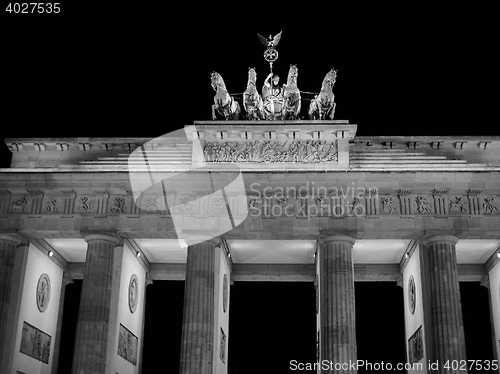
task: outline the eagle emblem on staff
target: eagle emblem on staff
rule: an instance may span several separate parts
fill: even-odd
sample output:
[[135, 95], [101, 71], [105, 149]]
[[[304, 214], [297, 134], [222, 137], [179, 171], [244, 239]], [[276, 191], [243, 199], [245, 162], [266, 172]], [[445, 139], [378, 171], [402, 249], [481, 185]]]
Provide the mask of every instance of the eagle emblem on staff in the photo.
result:
[[273, 37], [269, 34], [269, 38], [267, 38], [257, 33], [257, 35], [262, 44], [267, 48], [264, 52], [264, 59], [270, 64], [271, 70], [272, 72], [272, 63], [278, 59], [278, 52], [275, 47], [276, 47], [279, 42], [280, 41], [282, 32], [281, 31]]

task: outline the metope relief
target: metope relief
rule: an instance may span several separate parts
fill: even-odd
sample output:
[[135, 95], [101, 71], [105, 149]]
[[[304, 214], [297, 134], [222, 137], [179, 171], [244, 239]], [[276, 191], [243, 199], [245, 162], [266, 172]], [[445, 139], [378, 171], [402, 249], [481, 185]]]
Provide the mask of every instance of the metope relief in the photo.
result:
[[56, 199], [52, 199], [45, 202], [45, 213], [59, 213], [60, 211], [60, 210], [58, 206], [58, 200]]
[[482, 200], [482, 207], [484, 214], [500, 214], [499, 208], [500, 206], [499, 201], [500, 199], [496, 196], [484, 196]]
[[15, 213], [20, 214], [29, 213], [29, 209], [28, 206], [30, 202], [30, 198], [26, 197], [21, 197], [17, 199], [14, 199], [14, 201], [11, 208], [11, 213]]
[[466, 197], [460, 196], [454, 196], [449, 199], [448, 207], [448, 211], [451, 213], [467, 213], [469, 212], [468, 207], [468, 202]]
[[125, 213], [125, 207], [126, 201], [124, 197], [114, 197], [113, 199], [112, 197], [112, 202], [110, 205], [110, 212], [114, 214], [121, 214]]
[[423, 214], [428, 213], [432, 213], [432, 210], [430, 202], [429, 203], [429, 198], [425, 196], [415, 196], [416, 210], [419, 213]]
[[392, 196], [386, 196], [388, 197], [383, 197], [381, 200], [382, 208], [382, 212], [386, 214], [396, 214], [398, 213], [398, 209], [396, 207], [397, 205], [394, 200]]
[[96, 211], [96, 205], [95, 198], [94, 198], [90, 196], [84, 196], [78, 196], [75, 209], [77, 212], [84, 213], [95, 213]]

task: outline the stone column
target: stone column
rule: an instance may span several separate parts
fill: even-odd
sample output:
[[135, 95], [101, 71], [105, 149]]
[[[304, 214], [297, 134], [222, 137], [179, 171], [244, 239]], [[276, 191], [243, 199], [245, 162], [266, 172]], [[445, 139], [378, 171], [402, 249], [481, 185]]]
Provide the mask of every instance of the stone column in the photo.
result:
[[6, 339], [8, 338], [7, 329], [7, 323], [9, 311], [12, 283], [14, 268], [15, 249], [21, 242], [21, 238], [14, 234], [10, 234], [0, 233], [0, 360], [2, 359], [3, 349], [7, 344]]
[[[348, 365], [357, 361], [356, 331], [355, 324], [355, 306], [354, 273], [352, 254], [352, 248], [356, 240], [350, 236], [338, 235], [333, 235], [320, 238], [319, 259], [320, 318], [320, 360], [327, 360], [332, 363], [345, 364], [341, 371], [336, 369], [335, 373], [357, 373]], [[334, 370], [322, 370], [322, 373], [330, 373]]]
[[188, 246], [184, 301], [180, 367], [180, 374], [212, 374], [213, 361], [214, 319], [214, 285], [215, 247], [220, 241], [216, 238], [207, 238], [206, 241]]
[[109, 329], [113, 283], [113, 270], [114, 248], [121, 242], [115, 235], [100, 233], [92, 233], [84, 236], [84, 240], [88, 243], [78, 319], [72, 373], [77, 374], [104, 374], [106, 369], [106, 356], [108, 344]]
[[423, 243], [425, 247], [423, 255], [425, 262], [427, 283], [427, 304], [430, 326], [427, 330], [430, 334], [430, 341], [431, 345], [430, 360], [434, 362], [439, 361], [438, 373], [466, 373], [468, 370], [448, 370], [442, 367], [446, 361], [457, 360], [466, 360], [466, 349], [458, 277], [455, 245], [458, 241], [457, 237], [449, 235], [434, 235], [423, 238]]

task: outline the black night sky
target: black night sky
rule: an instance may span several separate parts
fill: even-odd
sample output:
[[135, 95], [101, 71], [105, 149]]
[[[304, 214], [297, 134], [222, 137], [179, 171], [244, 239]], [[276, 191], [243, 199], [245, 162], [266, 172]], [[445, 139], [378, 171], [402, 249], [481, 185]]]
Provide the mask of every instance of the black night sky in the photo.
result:
[[[267, 36], [283, 32], [274, 69], [284, 83], [290, 63], [299, 67], [298, 86], [301, 91], [319, 92], [323, 77], [333, 67], [339, 71], [334, 90], [336, 97], [336, 117], [358, 125], [358, 136], [385, 135], [499, 136], [499, 77], [498, 36], [500, 32], [496, 8], [458, 6], [438, 8], [416, 4], [406, 7], [356, 4], [349, 8], [330, 2], [328, 8], [317, 3], [305, 3], [299, 8], [291, 2], [249, 3], [244, 4], [211, 2], [203, 6], [191, 2], [183, 4], [123, 3], [114, 7], [79, 1], [61, 4], [61, 15], [9, 14], [2, 9], [1, 22], [2, 33], [0, 138], [39, 137], [156, 137], [198, 120], [210, 120], [214, 92], [210, 85], [210, 72], [215, 70], [221, 74], [230, 93], [242, 93], [246, 88], [248, 66], [257, 68], [259, 89], [269, 71], [257, 33]], [[230, 350], [230, 374], [287, 372], [290, 359], [315, 360], [314, 289], [312, 284], [273, 284], [237, 283], [232, 286]], [[395, 364], [405, 360], [402, 300], [402, 289], [391, 283], [356, 283], [358, 336], [358, 357], [376, 362], [392, 360]], [[164, 373], [177, 373], [182, 314], [183, 282], [158, 282], [148, 287], [145, 366], [145, 373], [154, 373], [160, 363]], [[469, 359], [492, 359], [487, 290], [475, 284], [462, 284], [462, 296], [474, 309], [464, 311]], [[68, 287], [67, 303], [70, 307], [79, 296], [78, 283]], [[8, 167], [11, 153], [0, 143], [0, 167]], [[67, 313], [66, 334], [71, 337], [71, 313]], [[301, 114], [306, 115], [308, 101], [303, 101]], [[177, 322], [169, 327], [168, 320]]]

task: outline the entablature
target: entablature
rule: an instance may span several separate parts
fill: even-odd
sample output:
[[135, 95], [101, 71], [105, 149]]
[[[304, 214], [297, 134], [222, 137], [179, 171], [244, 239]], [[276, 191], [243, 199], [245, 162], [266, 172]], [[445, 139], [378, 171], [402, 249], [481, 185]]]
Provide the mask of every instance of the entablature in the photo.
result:
[[68, 171], [130, 171], [148, 167], [163, 171], [187, 171], [205, 165], [216, 170], [223, 165], [234, 165], [244, 172], [260, 171], [264, 172], [317, 171], [343, 170], [348, 171], [500, 171], [500, 137], [404, 136], [356, 136], [357, 126], [342, 120], [299, 120], [289, 121], [197, 121], [193, 124], [155, 138], [62, 138], [6, 139], [5, 143], [13, 153], [11, 170], [26, 170], [43, 172]]

